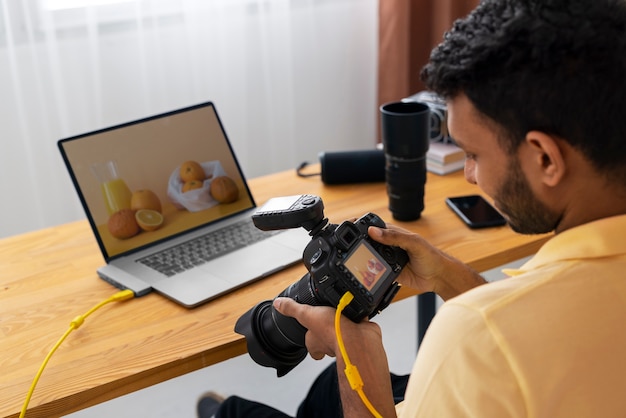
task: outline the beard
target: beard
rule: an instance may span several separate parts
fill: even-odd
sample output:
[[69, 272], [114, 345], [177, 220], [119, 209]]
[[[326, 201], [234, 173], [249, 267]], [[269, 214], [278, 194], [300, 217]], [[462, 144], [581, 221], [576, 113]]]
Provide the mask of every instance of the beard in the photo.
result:
[[553, 212], [534, 195], [517, 159], [513, 157], [510, 162], [512, 166], [507, 176], [494, 195], [494, 200], [496, 207], [500, 210], [507, 220], [511, 228], [518, 233], [527, 234], [539, 234], [551, 232], [555, 229], [560, 220], [560, 215]]

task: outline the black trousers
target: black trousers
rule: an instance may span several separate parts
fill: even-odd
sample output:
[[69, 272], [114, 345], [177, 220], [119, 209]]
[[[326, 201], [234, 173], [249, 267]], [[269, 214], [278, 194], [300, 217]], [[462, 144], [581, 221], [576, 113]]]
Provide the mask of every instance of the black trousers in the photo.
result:
[[[311, 418], [318, 417], [322, 418], [343, 417], [337, 377], [336, 364], [334, 363], [328, 367], [317, 377], [307, 395], [299, 407], [297, 413], [296, 418]], [[239, 418], [244, 417], [267, 418], [290, 418], [287, 414], [266, 405], [235, 396], [231, 396], [225, 400], [216, 414], [215, 418]], [[403, 400], [409, 375], [400, 376], [392, 374], [390, 375], [395, 404]]]

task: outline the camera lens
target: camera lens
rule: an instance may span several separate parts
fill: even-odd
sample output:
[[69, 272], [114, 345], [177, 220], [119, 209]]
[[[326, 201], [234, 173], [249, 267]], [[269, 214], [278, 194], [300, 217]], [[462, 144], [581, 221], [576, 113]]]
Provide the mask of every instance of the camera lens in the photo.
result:
[[389, 199], [389, 208], [396, 220], [403, 221], [408, 221], [413, 220], [424, 210], [424, 185], [426, 181], [426, 160], [425, 156], [413, 159], [399, 158], [388, 155], [386, 157], [386, 172], [387, 192]]
[[[236, 332], [246, 337], [249, 354], [255, 362], [261, 365], [275, 368], [279, 377], [285, 375], [301, 362], [306, 357], [305, 336], [307, 330], [293, 318], [282, 315], [274, 309], [271, 301], [265, 301], [260, 303], [239, 318], [235, 327]], [[322, 305], [316, 296], [310, 274], [308, 273], [291, 285], [278, 295], [278, 297], [289, 297], [301, 303], [316, 306]]]
[[381, 127], [385, 152], [386, 166], [385, 170], [390, 212], [394, 218], [401, 221], [411, 221], [419, 218], [424, 207], [424, 186], [426, 179], [426, 156], [429, 146], [430, 113], [429, 108], [426, 104], [417, 102], [395, 102], [382, 105], [380, 109], [381, 115]]

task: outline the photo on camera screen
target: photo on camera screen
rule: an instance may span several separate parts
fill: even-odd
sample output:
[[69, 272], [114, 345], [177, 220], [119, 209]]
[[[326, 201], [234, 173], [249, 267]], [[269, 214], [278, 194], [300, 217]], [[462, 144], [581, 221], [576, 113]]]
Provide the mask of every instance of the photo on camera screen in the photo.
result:
[[361, 283], [371, 294], [391, 269], [389, 265], [381, 258], [377, 254], [375, 250], [365, 241], [361, 241], [351, 254], [349, 255], [344, 264], [349, 270]]

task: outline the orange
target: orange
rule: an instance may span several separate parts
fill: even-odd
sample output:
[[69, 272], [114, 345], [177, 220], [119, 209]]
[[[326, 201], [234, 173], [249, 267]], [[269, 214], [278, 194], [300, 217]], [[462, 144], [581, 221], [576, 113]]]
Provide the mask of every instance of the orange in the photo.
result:
[[206, 178], [206, 174], [203, 168], [198, 162], [194, 161], [185, 161], [181, 166], [179, 171], [180, 177], [183, 182], [187, 182], [195, 180], [201, 181]]
[[153, 191], [146, 189], [141, 189], [143, 190], [138, 190], [132, 193], [130, 204], [130, 208], [135, 211], [143, 209], [147, 209], [156, 211], [160, 213], [162, 212], [162, 207], [161, 202], [159, 198]]
[[164, 219], [160, 212], [154, 210], [146, 209], [140, 209], [135, 214], [135, 218], [140, 228], [145, 231], [153, 231], [160, 228], [163, 223]]
[[116, 212], [110, 216], [107, 226], [112, 236], [119, 239], [127, 239], [133, 236], [140, 232], [139, 226], [135, 218], [135, 211], [128, 209], [123, 209]]
[[184, 183], [182, 188], [182, 192], [184, 193], [191, 190], [198, 189], [203, 187], [203, 181], [199, 180], [192, 180]]
[[231, 203], [237, 200], [239, 195], [239, 191], [236, 184], [230, 177], [224, 176], [217, 177], [211, 182], [210, 191], [211, 196], [216, 200], [221, 203]]

